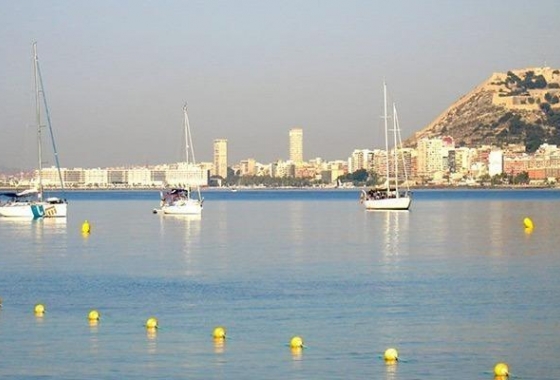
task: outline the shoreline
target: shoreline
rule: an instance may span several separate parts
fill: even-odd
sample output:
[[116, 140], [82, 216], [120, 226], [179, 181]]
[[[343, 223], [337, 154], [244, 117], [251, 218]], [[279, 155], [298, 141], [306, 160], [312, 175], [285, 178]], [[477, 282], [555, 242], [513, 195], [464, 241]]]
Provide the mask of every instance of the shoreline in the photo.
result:
[[[276, 191], [280, 190], [287, 191], [360, 191], [369, 187], [363, 186], [361, 187], [206, 187], [200, 188], [201, 192], [223, 192], [250, 191]], [[530, 185], [520, 185], [514, 186], [510, 185], [496, 186], [445, 186], [439, 185], [437, 186], [420, 186], [410, 187], [410, 192], [421, 190], [474, 190], [472, 191], [482, 190], [560, 190], [560, 187], [554, 186]], [[130, 187], [124, 188], [120, 187], [110, 188], [90, 188], [84, 187], [82, 188], [50, 188], [43, 190], [46, 192], [99, 192], [112, 191], [114, 192], [147, 191], [159, 192], [163, 190], [159, 188], [143, 187]], [[16, 192], [25, 190], [28, 188], [6, 187], [0, 187], [0, 192]]]

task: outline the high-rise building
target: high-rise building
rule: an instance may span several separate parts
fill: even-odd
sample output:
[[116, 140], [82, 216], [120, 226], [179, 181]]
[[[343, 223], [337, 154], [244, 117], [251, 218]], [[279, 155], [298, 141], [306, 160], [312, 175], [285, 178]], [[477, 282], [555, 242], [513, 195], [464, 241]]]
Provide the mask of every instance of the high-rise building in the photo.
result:
[[219, 176], [225, 179], [227, 176], [228, 161], [227, 158], [227, 139], [215, 139], [214, 142], [214, 170], [212, 174]]
[[289, 147], [290, 161], [296, 164], [301, 164], [303, 161], [303, 130], [300, 128], [292, 128], [289, 133]]
[[429, 138], [424, 138], [419, 140], [417, 146], [417, 174], [420, 176], [431, 176], [435, 173], [443, 171], [443, 140], [439, 138], [427, 139]]

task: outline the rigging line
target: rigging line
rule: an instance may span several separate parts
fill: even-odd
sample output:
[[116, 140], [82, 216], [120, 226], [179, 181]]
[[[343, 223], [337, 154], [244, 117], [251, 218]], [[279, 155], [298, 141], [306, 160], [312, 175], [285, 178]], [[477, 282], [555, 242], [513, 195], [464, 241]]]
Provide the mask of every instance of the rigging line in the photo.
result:
[[61, 186], [61, 190], [64, 198], [64, 182], [62, 176], [58, 154], [54, 137], [54, 133], [52, 127], [50, 112], [48, 106], [44, 89], [43, 83], [38, 56], [36, 50], [36, 42], [34, 43], [35, 55], [35, 60], [39, 82], [39, 88], [38, 90], [41, 95], [43, 102], [45, 110], [45, 114], [47, 119], [47, 123], [50, 135], [52, 145], [54, 153], [55, 161]]

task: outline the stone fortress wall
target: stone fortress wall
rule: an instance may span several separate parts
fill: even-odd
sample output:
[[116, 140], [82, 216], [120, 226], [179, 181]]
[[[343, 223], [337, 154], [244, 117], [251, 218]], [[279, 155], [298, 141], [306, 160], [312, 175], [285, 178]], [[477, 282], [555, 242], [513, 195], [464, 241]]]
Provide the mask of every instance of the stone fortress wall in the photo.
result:
[[[552, 96], [560, 96], [560, 88], [528, 89], [526, 94], [516, 95], [507, 95], [512, 92], [505, 84], [507, 77], [507, 73], [494, 73], [486, 83], [486, 89], [493, 92], [492, 103], [497, 106], [501, 106], [509, 109], [533, 111], [539, 109], [541, 103], [545, 101], [545, 96], [548, 92]], [[511, 70], [511, 72], [521, 78], [524, 78], [527, 72], [533, 71], [535, 76], [542, 75], [548, 84], [555, 83], [560, 85], [560, 70], [547, 67], [540, 67], [536, 68], [530, 68], [519, 70]], [[560, 108], [560, 103], [550, 105], [554, 108]]]

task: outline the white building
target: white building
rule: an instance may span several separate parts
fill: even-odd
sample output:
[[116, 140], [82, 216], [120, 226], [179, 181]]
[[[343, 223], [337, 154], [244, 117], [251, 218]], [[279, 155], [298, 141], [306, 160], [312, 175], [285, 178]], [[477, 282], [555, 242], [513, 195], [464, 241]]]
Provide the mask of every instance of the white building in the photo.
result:
[[503, 150], [494, 150], [489, 153], [488, 160], [488, 174], [492, 177], [503, 173], [504, 161]]
[[348, 161], [348, 169], [350, 173], [354, 173], [358, 170], [364, 169], [369, 172], [374, 169], [374, 151], [367, 149], [355, 149], [352, 153]]

